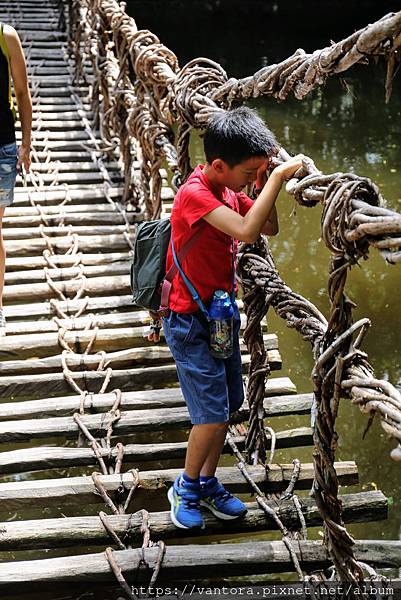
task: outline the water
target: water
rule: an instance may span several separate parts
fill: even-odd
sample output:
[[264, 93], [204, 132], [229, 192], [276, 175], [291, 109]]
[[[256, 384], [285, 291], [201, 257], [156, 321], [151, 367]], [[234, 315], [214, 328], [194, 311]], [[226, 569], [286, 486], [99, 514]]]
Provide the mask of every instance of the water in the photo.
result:
[[[197, 56], [205, 56], [220, 62], [230, 76], [243, 77], [254, 72], [264, 64], [270, 64], [289, 56], [298, 46], [308, 51], [327, 46], [332, 38], [336, 41], [393, 10], [399, 10], [399, 2], [364, 2], [363, 7], [355, 0], [345, 3], [296, 2], [290, 5], [281, 1], [267, 3], [254, 1], [245, 3], [225, 0], [193, 3], [194, 9], [188, 12], [181, 2], [130, 1], [127, 8], [139, 26], [149, 28], [178, 55], [180, 65]], [[291, 98], [279, 105], [274, 99], [264, 98], [253, 103], [284, 147], [293, 154], [301, 152], [311, 156], [324, 174], [336, 171], [350, 172], [369, 177], [379, 185], [388, 207], [401, 211], [401, 151], [399, 143], [401, 104], [401, 77], [395, 78], [393, 95], [389, 106], [384, 103], [385, 65], [356, 66], [340, 78], [332, 79], [322, 88], [313, 92], [301, 102]], [[369, 316], [373, 324], [363, 346], [378, 376], [401, 386], [401, 320], [397, 290], [401, 280], [400, 267], [387, 265], [377, 252], [372, 250], [368, 261], [354, 267], [348, 278], [347, 291], [357, 305], [354, 318]], [[389, 519], [382, 522], [349, 526], [350, 531], [360, 538], [398, 539], [401, 523], [400, 511], [401, 493], [400, 465], [388, 457], [394, 442], [388, 440], [379, 423], [375, 422], [363, 442], [362, 435], [367, 423], [367, 417], [345, 399], [341, 405], [337, 428], [340, 438], [337, 459], [355, 459], [358, 465], [362, 490], [381, 489], [390, 498]], [[320, 208], [297, 207], [288, 195], [281, 193], [279, 197], [280, 233], [271, 243], [276, 263], [283, 278], [292, 288], [314, 302], [324, 314], [328, 314], [327, 280], [329, 254], [320, 238]], [[285, 323], [273, 314], [270, 318], [270, 329], [278, 333], [280, 350], [283, 357], [283, 374], [289, 373], [301, 393], [311, 391], [310, 373], [313, 365], [310, 348], [295, 331], [287, 329]], [[192, 163], [204, 161], [201, 141], [194, 135], [192, 146]], [[286, 462], [294, 455], [310, 461], [310, 449], [293, 453], [287, 449], [276, 455]], [[301, 418], [282, 419], [283, 428], [305, 423]]]

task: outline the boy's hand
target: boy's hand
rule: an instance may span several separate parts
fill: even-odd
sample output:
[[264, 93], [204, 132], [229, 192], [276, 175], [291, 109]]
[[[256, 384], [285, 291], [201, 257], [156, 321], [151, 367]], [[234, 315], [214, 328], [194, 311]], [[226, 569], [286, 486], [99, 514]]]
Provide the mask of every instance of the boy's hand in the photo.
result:
[[161, 321], [157, 314], [152, 312], [148, 312], [152, 320], [150, 326], [150, 330], [147, 336], [147, 340], [151, 342], [158, 343], [160, 340]]
[[267, 171], [269, 164], [269, 159], [266, 159], [257, 171], [256, 179], [255, 184], [256, 189], [261, 190], [264, 186], [267, 181], [268, 177]]
[[274, 169], [274, 173], [280, 176], [283, 182], [291, 179], [298, 170], [303, 167], [303, 161], [306, 157], [302, 154], [299, 154], [282, 163]]

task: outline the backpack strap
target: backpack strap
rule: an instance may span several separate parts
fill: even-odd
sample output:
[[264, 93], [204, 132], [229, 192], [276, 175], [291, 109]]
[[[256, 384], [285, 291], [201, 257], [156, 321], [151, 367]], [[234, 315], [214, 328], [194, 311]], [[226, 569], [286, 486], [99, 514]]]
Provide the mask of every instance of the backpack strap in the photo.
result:
[[161, 285], [161, 298], [160, 307], [158, 312], [159, 316], [167, 316], [169, 308], [169, 297], [172, 285], [172, 281], [178, 271], [180, 272], [183, 277], [186, 284], [188, 285], [180, 265], [183, 261], [191, 248], [202, 232], [206, 223], [203, 219], [194, 234], [183, 246], [177, 256], [175, 253], [173, 241], [173, 236], [171, 236], [172, 250], [174, 262], [166, 274]]
[[197, 291], [183, 271], [179, 263], [175, 253], [174, 244], [172, 239], [172, 250], [174, 262], [182, 277], [187, 287], [190, 292], [193, 299], [198, 305], [201, 311], [206, 318], [209, 323], [210, 319], [210, 316]]

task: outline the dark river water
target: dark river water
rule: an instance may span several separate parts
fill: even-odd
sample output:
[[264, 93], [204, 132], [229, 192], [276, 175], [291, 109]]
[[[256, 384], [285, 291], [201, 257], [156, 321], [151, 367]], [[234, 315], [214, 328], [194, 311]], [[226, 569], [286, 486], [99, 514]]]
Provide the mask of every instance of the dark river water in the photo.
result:
[[[130, 0], [127, 11], [135, 18], [139, 28], [148, 28], [159, 36], [161, 41], [176, 53], [181, 65], [192, 58], [203, 56], [216, 60], [226, 69], [228, 76], [245, 77], [265, 65], [287, 58], [298, 46], [310, 51], [327, 46], [331, 40], [338, 41], [367, 24], [400, 7], [399, 2], [323, 2], [314, 1], [297, 3], [224, 0], [194, 1], [189, 12], [187, 3], [178, 1]], [[264, 98], [253, 103], [283, 146], [292, 154], [301, 152], [313, 158], [318, 168], [325, 173], [337, 171], [350, 172], [369, 177], [378, 184], [389, 207], [401, 211], [401, 76], [395, 79], [393, 96], [387, 106], [384, 101], [385, 64], [359, 66], [310, 94], [301, 102], [291, 98], [280, 105], [274, 99]], [[352, 269], [346, 290], [356, 304], [355, 319], [365, 316], [371, 318], [372, 326], [364, 345], [377, 376], [401, 386], [401, 315], [399, 307], [400, 267], [388, 265], [376, 251], [371, 251], [369, 260]], [[379, 423], [375, 422], [363, 441], [362, 436], [368, 418], [344, 399], [338, 421], [339, 445], [337, 458], [357, 461], [363, 490], [380, 488], [390, 499], [389, 520], [348, 527], [358, 538], [397, 539], [401, 536], [401, 465], [392, 461], [388, 455], [395, 443], [388, 440]], [[280, 233], [271, 243], [276, 263], [283, 278], [292, 288], [314, 302], [324, 314], [328, 313], [327, 279], [329, 254], [320, 238], [320, 207], [306, 208], [295, 206], [293, 200], [283, 192], [279, 196]], [[310, 375], [313, 363], [309, 346], [273, 314], [269, 322], [270, 330], [278, 333], [280, 350], [283, 358], [283, 375], [288, 374], [296, 384], [299, 392], [311, 391]], [[294, 455], [310, 461], [310, 448], [303, 451], [280, 451], [276, 456], [287, 463]], [[202, 144], [195, 134], [192, 148], [193, 162], [203, 162]], [[283, 420], [282, 426], [294, 426], [294, 418]], [[299, 425], [306, 423], [299, 418]]]

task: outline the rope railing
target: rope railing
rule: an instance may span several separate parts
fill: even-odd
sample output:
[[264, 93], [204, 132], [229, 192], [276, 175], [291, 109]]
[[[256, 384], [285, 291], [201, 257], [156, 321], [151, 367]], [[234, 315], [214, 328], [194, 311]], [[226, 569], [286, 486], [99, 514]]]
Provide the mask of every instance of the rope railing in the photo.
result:
[[[93, 68], [91, 83], [93, 105], [99, 107], [99, 125], [106, 141], [118, 141], [125, 166], [126, 181], [124, 199], [149, 218], [158, 218], [161, 213], [161, 165], [166, 161], [172, 174], [172, 185], [175, 189], [190, 171], [189, 148], [191, 129], [205, 127], [213, 114], [239, 102], [265, 95], [284, 101], [291, 93], [300, 100], [331, 76], [344, 72], [356, 63], [363, 64], [382, 55], [387, 62], [386, 101], [390, 99], [393, 78], [400, 58], [401, 34], [401, 12], [389, 14], [335, 44], [309, 54], [300, 49], [282, 62], [264, 67], [253, 75], [241, 79], [229, 78], [220, 65], [206, 58], [195, 59], [180, 69], [176, 56], [149, 31], [137, 29], [135, 21], [125, 13], [125, 5], [114, 0], [72, 0], [69, 23], [70, 48], [75, 60], [77, 81], [87, 79], [83, 57], [88, 56]], [[401, 394], [388, 382], [377, 380], [360, 346], [369, 324], [367, 319], [352, 323], [352, 303], [345, 293], [347, 273], [352, 266], [368, 256], [370, 246], [377, 248], [390, 264], [401, 262], [401, 216], [385, 207], [377, 186], [368, 179], [351, 173], [322, 174], [307, 157], [301, 173], [287, 184], [286, 189], [303, 206], [323, 205], [322, 238], [332, 254], [329, 276], [330, 313], [328, 320], [308, 301], [292, 291], [281, 279], [275, 267], [266, 242], [262, 239], [252, 246], [243, 245], [239, 262], [239, 276], [242, 283], [248, 323], [245, 338], [252, 357], [247, 392], [251, 413], [246, 445], [247, 461], [266, 463], [267, 432], [264, 424], [263, 395], [269, 370], [260, 324], [270, 305], [312, 345], [315, 364], [313, 372], [314, 406], [315, 479], [313, 493], [325, 524], [325, 541], [339, 578], [354, 581], [362, 580], [364, 567], [353, 555], [353, 541], [343, 523], [334, 463], [338, 435], [335, 428], [340, 396], [348, 396], [363, 412], [380, 417], [382, 426], [399, 444], [391, 453], [393, 459], [401, 460]], [[139, 178], [133, 169], [134, 160], [139, 161]], [[281, 160], [289, 157], [282, 149]]]

